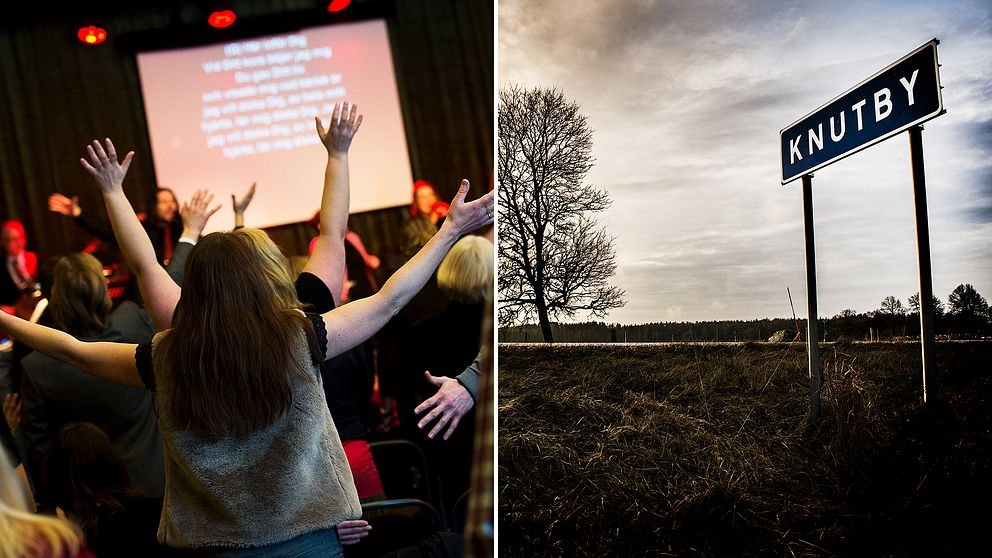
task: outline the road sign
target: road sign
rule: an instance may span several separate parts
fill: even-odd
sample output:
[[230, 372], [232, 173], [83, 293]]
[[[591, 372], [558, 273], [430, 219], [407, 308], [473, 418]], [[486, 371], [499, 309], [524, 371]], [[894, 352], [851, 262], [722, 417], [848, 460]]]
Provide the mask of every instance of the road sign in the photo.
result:
[[780, 134], [782, 173], [782, 185], [803, 176], [943, 113], [936, 47], [940, 41], [933, 39], [814, 111], [783, 129]]

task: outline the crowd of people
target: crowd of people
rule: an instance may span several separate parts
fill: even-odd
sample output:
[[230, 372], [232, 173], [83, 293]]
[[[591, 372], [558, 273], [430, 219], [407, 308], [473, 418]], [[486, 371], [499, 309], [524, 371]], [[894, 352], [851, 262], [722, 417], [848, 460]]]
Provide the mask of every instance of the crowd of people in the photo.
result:
[[[482, 334], [493, 307], [493, 192], [468, 203], [469, 181], [463, 180], [451, 204], [440, 202], [432, 184], [416, 182], [409, 220], [396, 243], [405, 260], [379, 287], [380, 262], [348, 227], [349, 187], [348, 150], [364, 119], [354, 104], [335, 105], [327, 124], [317, 117], [316, 130], [327, 156], [320, 210], [314, 220], [319, 229], [308, 256], [292, 263], [264, 231], [244, 226], [255, 184], [239, 199], [232, 195], [235, 229], [202, 235], [207, 222], [221, 207], [206, 190], [181, 203], [170, 188], [157, 187], [143, 214], [136, 213], [123, 188], [134, 151], [120, 158], [110, 138], [90, 143], [80, 163], [99, 188], [110, 223], [95, 221], [73, 196], [51, 194], [48, 209], [67, 218], [101, 242], [118, 248], [122, 261], [105, 265], [86, 250], [41, 261], [26, 249], [25, 227], [13, 220], [2, 223], [0, 336], [14, 341], [3, 353], [0, 380], [5, 420], [0, 420], [0, 556], [52, 557], [193, 555], [198, 556], [341, 556], [345, 545], [360, 545], [371, 529], [361, 505], [396, 497], [385, 490], [369, 442], [400, 437], [421, 446], [440, 485], [436, 503], [443, 511], [468, 491], [472, 469], [473, 407], [480, 394], [480, 372], [492, 356]], [[112, 300], [107, 284], [118, 263], [125, 265], [134, 285], [121, 302]]]

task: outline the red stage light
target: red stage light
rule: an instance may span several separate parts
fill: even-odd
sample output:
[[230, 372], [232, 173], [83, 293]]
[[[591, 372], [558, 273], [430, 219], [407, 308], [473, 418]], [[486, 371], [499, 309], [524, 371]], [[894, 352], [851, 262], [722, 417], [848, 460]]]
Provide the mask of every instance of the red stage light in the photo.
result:
[[106, 30], [93, 26], [87, 26], [79, 29], [77, 33], [79, 40], [87, 44], [98, 44], [104, 42], [107, 36]]
[[352, 0], [332, 0], [327, 7], [327, 12], [339, 12], [343, 10], [349, 6]]
[[234, 12], [230, 10], [223, 10], [225, 11], [213, 12], [208, 18], [208, 23], [215, 28], [226, 28], [233, 24], [236, 19], [236, 16]]

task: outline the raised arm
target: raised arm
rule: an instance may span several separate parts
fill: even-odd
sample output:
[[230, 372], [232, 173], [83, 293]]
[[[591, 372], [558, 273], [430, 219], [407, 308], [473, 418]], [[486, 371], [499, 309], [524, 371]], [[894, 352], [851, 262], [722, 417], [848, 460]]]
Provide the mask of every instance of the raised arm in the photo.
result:
[[380, 329], [421, 290], [448, 251], [461, 236], [492, 223], [494, 195], [492, 191], [471, 203], [463, 202], [469, 189], [469, 181], [463, 180], [442, 227], [420, 251], [391, 276], [376, 295], [355, 301], [323, 314], [327, 332], [327, 359], [338, 355], [363, 342]]
[[124, 193], [122, 184], [135, 152], [129, 152], [120, 164], [111, 140], [106, 138], [106, 149], [96, 140], [86, 147], [89, 161], [85, 158], [80, 159], [83, 166], [95, 179], [103, 196], [114, 233], [126, 261], [137, 278], [142, 297], [157, 329], [163, 329], [171, 326], [171, 317], [181, 293], [180, 287], [172, 280], [166, 271], [158, 262], [151, 242]]
[[64, 332], [29, 322], [0, 312], [0, 329], [43, 354], [60, 361], [76, 367], [94, 376], [111, 382], [134, 387], [144, 387], [137, 370], [135, 359], [136, 344], [104, 342], [82, 342]]
[[[185, 262], [194, 245], [198, 241], [209, 218], [221, 208], [219, 204], [212, 209], [208, 208], [214, 197], [206, 190], [198, 190], [189, 202], [184, 202], [180, 212], [184, 227], [181, 237], [174, 247], [172, 255], [166, 268], [168, 274], [181, 288], [184, 274]], [[171, 323], [172, 314], [158, 318], [165, 323]]]
[[350, 188], [349, 179], [348, 152], [353, 138], [364, 118], [358, 114], [358, 106], [345, 103], [341, 106], [336, 103], [326, 130], [319, 117], [315, 118], [318, 135], [327, 152], [327, 157], [320, 213], [320, 231], [316, 245], [304, 270], [317, 276], [328, 286], [337, 306], [342, 291], [345, 267], [345, 256], [344, 239], [348, 221]]

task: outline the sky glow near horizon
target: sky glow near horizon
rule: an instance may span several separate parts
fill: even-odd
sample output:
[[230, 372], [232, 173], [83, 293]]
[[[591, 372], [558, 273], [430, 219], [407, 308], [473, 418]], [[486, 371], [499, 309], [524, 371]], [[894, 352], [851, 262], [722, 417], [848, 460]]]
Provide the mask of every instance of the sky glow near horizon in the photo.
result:
[[[992, 5], [986, 2], [877, 2], [871, 5], [806, 2], [694, 2], [638, 0], [623, 4], [596, 2], [499, 0], [499, 85], [558, 86], [568, 98], [579, 103], [593, 130], [595, 165], [586, 180], [609, 191], [614, 204], [598, 218], [615, 238], [618, 270], [613, 282], [626, 290], [626, 307], [612, 311], [604, 321], [627, 324], [655, 322], [785, 317], [791, 314], [786, 288], [790, 286], [798, 317], [806, 316], [801, 182], [780, 185], [779, 138], [780, 130], [936, 36], [946, 114], [928, 122], [923, 133], [934, 292], [943, 302], [957, 285], [967, 282], [992, 301]], [[904, 303], [919, 289], [915, 222], [908, 140], [905, 132], [816, 172], [813, 185], [819, 317], [830, 317], [848, 308], [861, 312], [877, 309], [885, 296], [894, 295]]]

